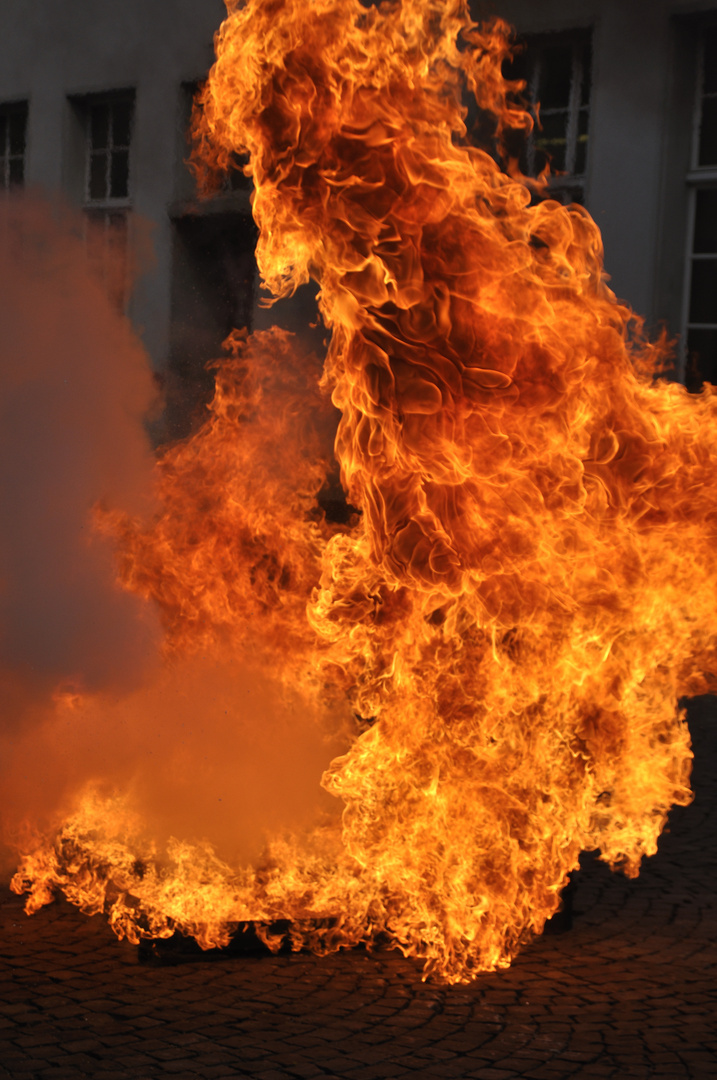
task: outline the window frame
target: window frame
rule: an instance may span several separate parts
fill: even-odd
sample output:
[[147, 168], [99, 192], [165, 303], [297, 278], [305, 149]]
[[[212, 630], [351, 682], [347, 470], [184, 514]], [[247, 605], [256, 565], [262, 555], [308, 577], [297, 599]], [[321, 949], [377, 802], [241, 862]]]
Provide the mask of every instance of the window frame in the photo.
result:
[[[705, 37], [708, 32], [717, 33], [717, 23], [709, 21], [703, 24], [700, 28], [696, 45], [695, 77], [693, 90], [689, 160], [685, 181], [687, 188], [687, 215], [683, 254], [684, 266], [680, 332], [680, 347], [678, 351], [677, 378], [685, 385], [689, 383], [688, 357], [688, 341], [690, 330], [708, 329], [717, 331], [717, 296], [715, 301], [716, 309], [714, 323], [698, 323], [690, 321], [694, 262], [717, 258], [717, 252], [695, 252], [695, 230], [698, 192], [717, 189], [717, 163], [701, 166], [699, 162], [702, 121], [702, 105], [706, 96], [703, 91], [705, 68]], [[710, 95], [717, 98], [717, 91]]]

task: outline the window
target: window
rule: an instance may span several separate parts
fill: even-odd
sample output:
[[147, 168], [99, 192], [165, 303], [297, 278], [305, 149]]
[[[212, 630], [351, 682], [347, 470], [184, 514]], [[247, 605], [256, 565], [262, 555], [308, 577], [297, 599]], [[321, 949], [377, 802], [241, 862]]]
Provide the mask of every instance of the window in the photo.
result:
[[[180, 111], [179, 154], [182, 166], [181, 174], [178, 178], [177, 191], [181, 198], [195, 199], [197, 194], [196, 176], [193, 169], [188, 165], [192, 147], [192, 117], [196, 108], [202, 109], [198, 101], [199, 95], [205, 85], [204, 81], [183, 82]], [[218, 185], [212, 194], [215, 198], [244, 192], [248, 194], [252, 189], [252, 180], [244, 174], [244, 166], [248, 160], [248, 156], [231, 153], [229, 167], [225, 175], [216, 178]]]
[[690, 194], [687, 263], [685, 283], [683, 339], [685, 343], [684, 370], [685, 382], [690, 390], [698, 391], [705, 380], [717, 384], [717, 27], [704, 30], [699, 49], [698, 74], [694, 112], [691, 167], [687, 177]]
[[127, 199], [129, 194], [129, 151], [134, 102], [130, 95], [91, 102], [88, 106], [88, 147], [87, 198], [89, 202], [102, 202]]
[[127, 300], [128, 228], [127, 214], [122, 212], [113, 212], [106, 210], [87, 210], [86, 215], [86, 248], [92, 269], [103, 283], [113, 305], [119, 312], [124, 312]]
[[565, 201], [584, 202], [588, 147], [591, 79], [591, 39], [587, 31], [523, 39], [523, 48], [505, 70], [506, 78], [525, 80], [527, 95], [538, 119], [533, 132], [523, 150], [521, 164], [526, 175], [537, 176], [549, 163], [551, 171], [550, 195]]
[[122, 312], [126, 308], [128, 253], [129, 214], [131, 206], [131, 143], [134, 113], [134, 92], [127, 91], [88, 97], [75, 102], [84, 129], [85, 147], [83, 201], [85, 213], [87, 251], [94, 270], [103, 283], [115, 307]]
[[251, 329], [258, 282], [255, 257], [257, 233], [251, 214], [251, 180], [244, 175], [238, 158], [211, 198], [201, 200], [197, 198], [195, 177], [187, 165], [190, 143], [189, 131], [192, 108], [199, 83], [186, 83], [182, 87], [179, 112], [176, 199], [170, 209], [172, 229], [171, 325], [169, 362], [167, 371], [165, 424], [170, 438], [185, 437], [205, 416], [204, 405], [213, 396], [214, 374], [208, 363], [221, 355], [221, 344], [233, 329], [243, 327]]
[[27, 102], [0, 105], [0, 189], [7, 191], [24, 186], [25, 166], [26, 132], [28, 112]]

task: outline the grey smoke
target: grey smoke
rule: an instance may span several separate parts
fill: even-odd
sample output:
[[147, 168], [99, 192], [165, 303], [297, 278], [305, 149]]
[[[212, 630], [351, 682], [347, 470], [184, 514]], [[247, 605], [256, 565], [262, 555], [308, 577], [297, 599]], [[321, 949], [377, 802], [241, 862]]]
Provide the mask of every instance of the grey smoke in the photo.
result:
[[34, 197], [15, 197], [0, 206], [0, 667], [30, 681], [35, 688], [65, 679], [91, 690], [137, 679], [155, 652], [158, 633], [155, 616], [143, 601], [122, 591], [115, 582], [112, 547], [91, 528], [91, 509], [98, 502], [140, 510], [149, 504], [153, 455], [141, 421], [153, 399], [154, 390], [146, 355], [126, 320], [115, 313], [99, 281], [91, 274], [81, 236], [82, 222]]

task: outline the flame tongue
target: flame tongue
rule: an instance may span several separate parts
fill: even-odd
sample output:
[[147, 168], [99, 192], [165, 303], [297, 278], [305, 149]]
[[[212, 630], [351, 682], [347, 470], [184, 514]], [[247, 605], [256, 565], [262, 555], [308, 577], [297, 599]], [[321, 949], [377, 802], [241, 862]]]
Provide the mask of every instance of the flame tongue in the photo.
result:
[[[335, 447], [347, 496], [362, 516], [350, 529], [317, 525], [305, 509], [319, 483], [310, 469], [288, 514], [250, 494], [230, 500], [233, 514], [273, 518], [260, 535], [290, 538], [296, 566], [274, 593], [267, 620], [256, 605], [256, 573], [244, 574], [252, 629], [235, 603], [202, 606], [203, 645], [228, 631], [237, 648], [263, 635], [287, 677], [315, 696], [347, 694], [362, 724], [347, 753], [332, 762], [322, 783], [345, 804], [341, 848], [328, 833], [311, 846], [274, 844], [264, 870], [234, 879], [227, 869], [218, 926], [244, 918], [293, 917], [293, 942], [327, 950], [388, 932], [396, 944], [453, 982], [506, 963], [557, 907], [559, 892], [583, 849], [599, 848], [604, 859], [633, 875], [656, 842], [671, 804], [689, 802], [689, 735], [675, 700], [702, 685], [697, 674], [715, 648], [715, 409], [710, 389], [695, 399], [677, 385], [654, 380], [665, 351], [646, 342], [637, 319], [604, 284], [599, 230], [582, 209], [545, 201], [533, 207], [525, 185], [500, 171], [490, 154], [464, 144], [463, 88], [471, 89], [496, 136], [530, 121], [510, 104], [500, 69], [509, 38], [502, 22], [473, 27], [463, 0], [411, 0], [368, 10], [355, 0], [251, 0], [230, 7], [197, 120], [197, 164], [208, 174], [223, 168], [235, 152], [250, 154], [260, 271], [273, 294], [284, 297], [311, 277], [319, 283], [321, 313], [332, 334], [323, 380], [341, 414]], [[161, 525], [125, 533], [127, 583], [157, 597], [184, 648], [199, 615], [187, 619], [180, 580], [202, 564], [209, 583], [190, 589], [199, 607], [227, 582], [227, 560], [199, 559], [198, 552], [216, 552], [216, 519], [204, 522], [204, 538], [183, 544], [172, 506]], [[216, 408], [211, 427], [173, 454], [179, 496], [225, 443], [247, 438]], [[132, 887], [149, 911], [167, 910], [168, 899], [135, 882]], [[158, 566], [156, 552], [178, 551], [174, 567]], [[203, 920], [174, 914], [175, 923], [195, 932]], [[332, 917], [329, 929], [308, 925], [308, 915]], [[280, 650], [287, 631], [297, 648], [293, 659]], [[235, 551], [236, 567], [255, 556]], [[265, 445], [282, 445], [280, 427]]]

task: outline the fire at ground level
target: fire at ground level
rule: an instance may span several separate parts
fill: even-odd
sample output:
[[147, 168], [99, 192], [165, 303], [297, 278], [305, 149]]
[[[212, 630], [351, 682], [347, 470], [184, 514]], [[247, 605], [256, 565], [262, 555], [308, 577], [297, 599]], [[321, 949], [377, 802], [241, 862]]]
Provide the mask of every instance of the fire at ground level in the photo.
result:
[[247, 1076], [308, 1077], [416, 1077], [457, 1076], [469, 1078], [662, 1077], [677, 1080], [712, 1076], [717, 1048], [713, 1019], [717, 1005], [717, 923], [715, 919], [717, 804], [717, 701], [698, 698], [688, 715], [695, 745], [694, 804], [673, 811], [657, 857], [647, 861], [638, 879], [631, 881], [588, 859], [578, 875], [573, 932], [537, 939], [507, 971], [482, 975], [469, 987], [440, 987], [420, 982], [420, 966], [395, 952], [353, 951], [320, 958], [305, 954], [250, 956], [174, 966], [139, 965], [137, 948], [116, 939], [101, 916], [90, 920], [65, 903], [46, 907], [30, 920], [23, 915], [21, 897], [6, 898], [0, 909], [4, 947], [0, 968], [0, 1074], [5, 1078], [88, 1074], [121, 1080], [170, 1075], [178, 1080]]
[[[715, 652], [717, 397], [660, 380], [667, 344], [646, 341], [638, 318], [612, 295], [604, 279], [599, 229], [583, 211], [548, 199], [532, 206], [528, 188], [488, 152], [466, 142], [464, 88], [494, 120], [495, 133], [529, 131], [531, 122], [501, 74], [511, 35], [502, 22], [472, 27], [465, 3], [415, 0], [368, 10], [354, 0], [253, 2], [231, 13], [216, 40], [217, 58], [195, 118], [195, 162], [208, 189], [237, 153], [247, 153], [254, 182], [258, 265], [267, 289], [280, 298], [311, 278], [320, 286], [320, 318], [331, 335], [322, 374], [278, 331], [230, 337], [207, 424], [191, 439], [166, 451], [157, 467], [157, 513], [148, 520], [107, 499], [96, 512], [96, 528], [116, 544], [122, 585], [161, 613], [165, 666], [150, 687], [120, 701], [64, 691], [36, 718], [68, 789], [67, 767], [84, 760], [60, 825], [19, 846], [22, 861], [13, 885], [36, 911], [59, 889], [89, 914], [108, 909], [119, 937], [165, 936], [178, 926], [206, 946], [219, 945], [236, 922], [289, 919], [294, 949], [310, 943], [318, 952], [390, 938], [451, 983], [508, 964], [550, 916], [581, 851], [599, 848], [603, 859], [633, 877], [656, 846], [670, 806], [688, 804], [691, 749], [676, 698], [710, 689]], [[248, 841], [244, 821], [264, 814], [227, 812], [224, 787], [241, 801], [247, 785], [227, 773], [226, 761], [245, 764], [257, 732], [269, 731], [274, 749], [308, 717], [321, 719], [319, 735], [340, 738], [354, 715], [347, 751], [327, 754], [321, 784], [333, 803], [303, 842], [274, 833], [261, 861], [235, 847]], [[333, 452], [358, 520], [340, 528], [315, 513]], [[29, 735], [7, 769], [37, 790], [37, 741]], [[335, 440], [326, 440], [327, 389], [341, 417]], [[341, 915], [341, 933], [315, 933], [316, 921]], [[167, 761], [168, 800], [156, 784], [158, 760]], [[203, 804], [187, 824], [185, 791]]]

